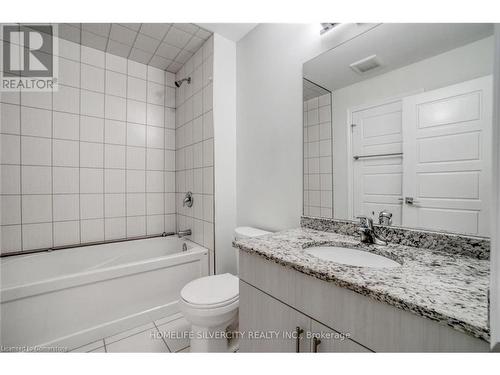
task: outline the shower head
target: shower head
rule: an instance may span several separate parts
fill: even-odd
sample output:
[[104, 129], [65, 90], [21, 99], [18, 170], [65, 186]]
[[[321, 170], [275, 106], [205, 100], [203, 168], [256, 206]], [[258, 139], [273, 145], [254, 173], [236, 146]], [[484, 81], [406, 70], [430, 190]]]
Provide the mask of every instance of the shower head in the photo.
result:
[[181, 86], [184, 81], [186, 81], [189, 85], [191, 82], [191, 77], [187, 77], [177, 81], [175, 81], [175, 85], [178, 89]]

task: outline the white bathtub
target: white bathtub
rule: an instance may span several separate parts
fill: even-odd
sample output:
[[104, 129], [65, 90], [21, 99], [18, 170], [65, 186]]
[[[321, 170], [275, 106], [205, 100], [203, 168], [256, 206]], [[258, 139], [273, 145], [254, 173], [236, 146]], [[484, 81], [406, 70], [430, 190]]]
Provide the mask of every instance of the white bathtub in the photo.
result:
[[[188, 241], [173, 237], [154, 238], [82, 247], [25, 255], [0, 258], [1, 296], [1, 319], [0, 342], [4, 351], [14, 347], [65, 347], [69, 350], [93, 341], [151, 321], [178, 312], [177, 300], [181, 289], [186, 283], [196, 278], [208, 275], [208, 250]], [[187, 243], [188, 251], [182, 251], [182, 243]]]

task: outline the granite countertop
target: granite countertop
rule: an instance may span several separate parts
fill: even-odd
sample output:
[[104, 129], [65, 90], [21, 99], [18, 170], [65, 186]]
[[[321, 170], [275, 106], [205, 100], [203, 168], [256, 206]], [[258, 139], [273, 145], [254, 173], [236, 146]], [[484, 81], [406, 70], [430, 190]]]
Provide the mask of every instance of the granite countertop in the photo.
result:
[[[336, 233], [300, 228], [276, 233], [260, 237], [235, 241], [234, 245], [241, 250], [258, 255], [301, 272], [332, 283], [385, 303], [444, 324], [489, 342], [488, 306], [489, 261], [460, 254], [455, 255], [443, 251], [412, 247], [399, 244], [392, 244], [381, 246], [361, 244], [359, 238]], [[382, 255], [399, 262], [403, 266], [394, 268], [374, 268], [351, 266], [322, 260], [306, 253], [305, 248], [326, 244], [336, 246], [356, 248]]]

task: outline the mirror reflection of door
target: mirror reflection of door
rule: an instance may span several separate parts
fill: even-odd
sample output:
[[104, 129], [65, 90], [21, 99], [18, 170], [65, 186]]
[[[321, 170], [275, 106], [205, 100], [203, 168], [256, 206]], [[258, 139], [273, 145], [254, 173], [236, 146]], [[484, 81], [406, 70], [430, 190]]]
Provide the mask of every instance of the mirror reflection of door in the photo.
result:
[[489, 236], [489, 219], [491, 160], [492, 89], [492, 76], [487, 76], [408, 97], [403, 100], [403, 133], [404, 145], [403, 196], [413, 198], [413, 204], [403, 203], [403, 225], [407, 226], [485, 236]]
[[352, 111], [351, 131], [353, 168], [352, 180], [353, 198], [353, 218], [362, 215], [378, 220], [379, 213], [383, 211], [392, 213], [393, 224], [414, 227], [488, 236], [488, 216], [491, 146], [490, 142], [491, 122], [492, 84], [491, 75], [481, 78], [394, 100], [388, 100]]
[[[492, 82], [494, 41], [492, 24], [431, 24], [378, 24], [348, 41], [307, 61], [303, 67], [304, 78], [330, 92], [332, 146], [327, 149], [320, 134], [322, 126], [320, 99], [307, 102], [304, 107], [304, 214], [352, 221], [361, 215], [370, 216], [377, 224], [381, 215], [383, 224], [488, 237], [488, 208], [490, 201], [492, 102]], [[332, 194], [328, 195], [321, 182], [326, 181], [323, 174], [331, 164]], [[357, 24], [345, 25], [356, 32]], [[331, 161], [325, 159], [331, 149]], [[327, 197], [334, 197], [331, 207]], [[392, 223], [384, 219], [392, 215]]]
[[376, 221], [381, 210], [392, 213], [392, 224], [397, 225], [402, 225], [402, 209], [400, 199], [402, 195], [402, 106], [401, 99], [390, 101], [384, 101], [374, 105], [359, 108], [351, 114], [352, 121], [351, 128], [353, 176], [352, 180], [353, 196], [353, 219], [361, 215], [371, 217]]

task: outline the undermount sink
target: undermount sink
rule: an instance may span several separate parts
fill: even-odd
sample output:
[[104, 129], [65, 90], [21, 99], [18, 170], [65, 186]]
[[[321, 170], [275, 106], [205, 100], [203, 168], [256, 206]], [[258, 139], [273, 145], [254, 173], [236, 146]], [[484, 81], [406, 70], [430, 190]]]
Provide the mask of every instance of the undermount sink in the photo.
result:
[[386, 257], [365, 251], [355, 249], [332, 246], [319, 246], [317, 247], [312, 247], [305, 249], [305, 252], [315, 257], [325, 260], [347, 265], [363, 267], [386, 268], [393, 268], [402, 266], [395, 261]]

